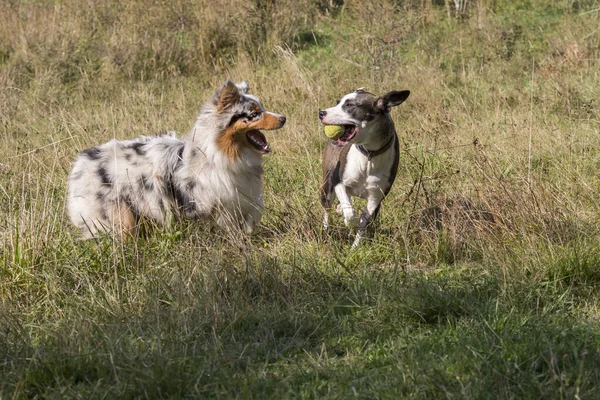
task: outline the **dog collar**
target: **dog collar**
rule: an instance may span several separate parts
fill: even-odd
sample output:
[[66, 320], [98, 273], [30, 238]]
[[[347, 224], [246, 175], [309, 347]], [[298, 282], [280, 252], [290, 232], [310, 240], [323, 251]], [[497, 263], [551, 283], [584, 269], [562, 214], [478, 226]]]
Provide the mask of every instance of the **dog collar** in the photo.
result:
[[366, 149], [361, 145], [357, 145], [357, 149], [370, 160], [374, 157], [375, 157], [387, 151], [391, 146], [393, 142], [394, 138], [395, 135], [392, 135], [389, 140], [384, 146], [377, 150], [371, 151]]

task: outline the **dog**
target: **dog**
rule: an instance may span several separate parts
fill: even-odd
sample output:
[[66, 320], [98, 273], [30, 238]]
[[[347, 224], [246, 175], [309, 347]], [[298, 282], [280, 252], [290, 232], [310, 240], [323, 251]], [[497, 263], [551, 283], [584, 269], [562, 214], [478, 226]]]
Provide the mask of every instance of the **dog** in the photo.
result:
[[69, 218], [85, 238], [94, 237], [99, 233], [113, 231], [122, 235], [134, 233], [141, 219], [147, 219], [167, 226], [173, 215], [210, 220], [220, 227], [229, 228], [238, 227], [250, 235], [261, 219], [264, 208], [263, 199], [263, 155], [270, 152], [270, 147], [262, 130], [274, 130], [282, 128], [286, 120], [284, 116], [266, 111], [258, 98], [250, 93], [246, 81], [236, 84], [228, 79], [211, 99], [205, 103], [190, 133], [184, 138], [177, 138], [173, 131], [152, 137], [143, 136], [132, 140], [114, 140], [81, 152], [75, 162], [68, 181], [67, 208]]
[[[328, 230], [329, 218], [328, 212], [332, 209], [335, 194], [339, 202], [338, 211], [343, 214], [345, 225], [354, 228], [358, 225], [358, 230], [352, 247], [357, 247], [366, 230], [372, 225], [379, 212], [381, 203], [390, 190], [396, 177], [399, 160], [399, 142], [390, 112], [391, 108], [400, 105], [410, 96], [410, 90], [391, 91], [379, 97], [361, 88], [344, 96], [336, 106], [318, 111], [319, 119], [325, 125], [340, 125], [344, 127], [344, 133], [340, 138], [328, 142], [325, 148], [323, 158], [323, 182], [321, 188], [321, 203], [325, 210], [323, 229]], [[367, 200], [367, 204], [359, 220], [352, 205], [351, 196], [356, 196]]]

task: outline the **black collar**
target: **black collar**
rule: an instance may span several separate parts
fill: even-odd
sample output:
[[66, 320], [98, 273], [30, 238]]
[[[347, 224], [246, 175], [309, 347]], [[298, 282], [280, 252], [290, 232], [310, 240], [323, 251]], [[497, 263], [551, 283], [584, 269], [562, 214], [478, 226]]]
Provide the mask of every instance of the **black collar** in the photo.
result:
[[371, 151], [366, 149], [361, 145], [357, 145], [357, 149], [370, 160], [374, 157], [375, 157], [382, 154], [388, 150], [392, 145], [394, 140], [395, 135], [391, 135], [390, 139], [389, 140], [384, 146], [377, 150]]

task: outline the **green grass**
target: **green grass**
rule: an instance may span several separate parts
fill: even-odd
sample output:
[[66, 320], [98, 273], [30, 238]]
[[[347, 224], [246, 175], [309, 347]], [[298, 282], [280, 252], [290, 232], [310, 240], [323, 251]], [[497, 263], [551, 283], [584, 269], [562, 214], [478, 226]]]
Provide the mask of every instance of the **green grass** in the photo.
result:
[[[10, 2], [0, 5], [0, 340], [0, 398], [545, 398], [599, 398], [600, 328], [598, 317], [600, 270], [599, 146], [600, 48], [600, 13], [580, 14], [600, 7], [598, 1], [473, 1], [466, 15], [449, 14], [443, 1], [370, 2], [306, 1], [201, 2], [85, 3], [65, 0]], [[185, 135], [204, 100], [227, 78], [246, 79], [268, 109], [285, 114], [289, 120], [281, 131], [267, 133], [273, 152], [265, 158], [265, 215], [256, 235], [242, 238], [185, 220], [169, 228], [148, 229], [146, 237], [120, 242], [109, 237], [78, 242], [64, 212], [66, 181], [71, 162], [80, 150], [108, 140], [173, 129]], [[397, 183], [384, 202], [375, 235], [351, 251], [352, 236], [336, 214], [329, 234], [322, 233], [319, 199], [320, 155], [325, 143], [315, 114], [344, 94], [361, 86], [378, 94], [393, 89], [411, 89], [411, 98], [392, 113], [402, 141]]]

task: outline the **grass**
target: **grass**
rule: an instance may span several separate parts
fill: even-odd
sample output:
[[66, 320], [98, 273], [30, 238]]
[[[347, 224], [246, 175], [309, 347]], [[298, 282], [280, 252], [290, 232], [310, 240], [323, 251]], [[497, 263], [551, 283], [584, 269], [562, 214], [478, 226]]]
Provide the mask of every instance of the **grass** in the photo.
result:
[[[459, 16], [442, 2], [266, 1], [190, 2], [85, 3], [62, 1], [11, 1], [0, 4], [0, 264], [0, 398], [598, 398], [600, 331], [598, 316], [600, 256], [598, 173], [600, 17], [598, 1], [475, 1]], [[267, 134], [274, 152], [265, 158], [266, 213], [256, 236], [240, 238], [187, 221], [149, 231], [148, 238], [120, 242], [108, 237], [92, 241], [76, 241], [63, 209], [70, 163], [81, 149], [109, 140], [172, 129], [186, 133], [202, 103], [225, 78], [246, 79], [268, 108], [289, 117], [284, 130]], [[411, 98], [392, 113], [401, 139], [401, 158], [396, 184], [384, 203], [375, 236], [353, 251], [352, 239], [339, 217], [333, 218], [331, 234], [322, 234], [318, 191], [323, 139], [315, 112], [360, 85], [379, 94], [391, 89], [411, 89]]]

